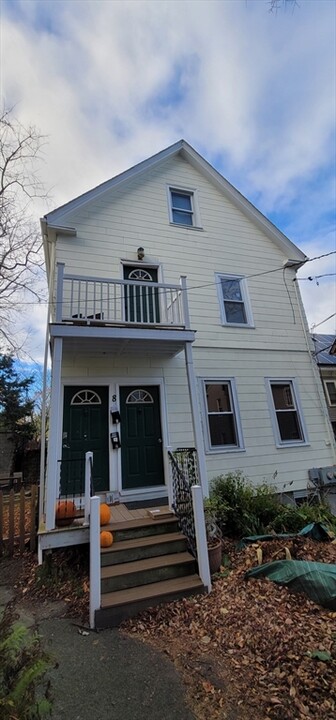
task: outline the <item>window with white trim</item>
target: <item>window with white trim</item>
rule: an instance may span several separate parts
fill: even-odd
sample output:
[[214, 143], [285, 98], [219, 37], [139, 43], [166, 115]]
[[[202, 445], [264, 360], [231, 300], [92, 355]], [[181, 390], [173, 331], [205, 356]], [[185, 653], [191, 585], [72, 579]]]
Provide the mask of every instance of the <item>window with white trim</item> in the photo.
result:
[[230, 325], [245, 326], [249, 327], [253, 326], [253, 322], [252, 313], [249, 300], [246, 279], [242, 276], [216, 273], [216, 281], [221, 311], [221, 316], [223, 325]]
[[336, 406], [336, 380], [324, 380], [324, 384], [326, 392], [328, 402], [330, 406]]
[[169, 218], [171, 223], [188, 227], [200, 228], [200, 222], [196, 190], [180, 189], [172, 187], [167, 187], [169, 211]]
[[218, 451], [230, 449], [239, 449], [243, 447], [242, 436], [238, 411], [238, 406], [234, 382], [234, 379], [218, 379], [216, 380], [203, 380], [203, 387], [207, 426], [207, 440], [208, 450]]
[[277, 444], [282, 445], [288, 445], [306, 442], [302, 414], [299, 407], [298, 399], [293, 380], [281, 379], [268, 380], [270, 394], [272, 415]]

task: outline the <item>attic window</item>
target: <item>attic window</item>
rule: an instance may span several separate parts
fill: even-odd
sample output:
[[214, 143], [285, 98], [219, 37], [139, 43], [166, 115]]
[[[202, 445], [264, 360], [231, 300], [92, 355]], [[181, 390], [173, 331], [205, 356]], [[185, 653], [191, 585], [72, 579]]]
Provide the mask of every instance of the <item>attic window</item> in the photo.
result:
[[169, 218], [171, 223], [175, 225], [182, 225], [187, 227], [200, 228], [198, 206], [197, 199], [197, 195], [195, 190], [180, 189], [169, 187], [168, 192]]
[[179, 191], [171, 190], [171, 202], [172, 220], [174, 223], [186, 225], [194, 225], [193, 218], [192, 195], [189, 193], [183, 193]]

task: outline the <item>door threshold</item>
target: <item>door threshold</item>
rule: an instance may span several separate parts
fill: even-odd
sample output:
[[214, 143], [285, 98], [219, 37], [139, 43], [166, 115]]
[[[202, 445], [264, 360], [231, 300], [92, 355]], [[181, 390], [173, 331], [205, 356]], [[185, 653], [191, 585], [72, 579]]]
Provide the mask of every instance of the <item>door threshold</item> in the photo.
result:
[[161, 507], [168, 506], [168, 496], [158, 498], [142, 500], [128, 501], [124, 501], [123, 504], [130, 510], [145, 508], [154, 508], [158, 506], [158, 500]]

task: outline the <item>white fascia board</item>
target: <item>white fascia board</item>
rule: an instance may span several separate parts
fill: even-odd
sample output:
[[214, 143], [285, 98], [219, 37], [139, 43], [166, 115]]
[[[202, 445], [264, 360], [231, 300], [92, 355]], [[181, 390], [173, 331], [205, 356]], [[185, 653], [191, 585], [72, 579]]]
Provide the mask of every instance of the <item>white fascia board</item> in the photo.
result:
[[103, 183], [81, 195], [71, 201], [49, 213], [45, 217], [52, 222], [57, 222], [62, 218], [101, 196], [112, 189], [119, 187], [123, 184], [147, 171], [170, 157], [179, 153], [182, 147], [183, 141], [181, 140], [174, 144], [145, 160], [141, 162]]
[[307, 260], [307, 256], [269, 220], [246, 198], [213, 167], [186, 142], [182, 140], [181, 156], [190, 162], [192, 166], [199, 171], [205, 176], [247, 217], [254, 223], [289, 257], [293, 260], [293, 252], [295, 259], [303, 263]]

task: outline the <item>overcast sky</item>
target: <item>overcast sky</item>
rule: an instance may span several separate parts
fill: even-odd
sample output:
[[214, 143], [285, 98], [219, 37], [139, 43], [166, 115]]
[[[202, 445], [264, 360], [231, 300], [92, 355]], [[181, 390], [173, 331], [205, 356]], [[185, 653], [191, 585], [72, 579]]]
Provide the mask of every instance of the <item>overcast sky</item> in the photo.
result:
[[[167, 1], [53, 0], [2, 0], [1, 37], [1, 90], [5, 106], [16, 106], [15, 113], [23, 124], [34, 124], [48, 137], [41, 174], [47, 188], [51, 188], [51, 203], [34, 208], [37, 217], [184, 137], [192, 145], [311, 258], [335, 250], [335, 127], [336, 5], [334, 0], [299, 0], [298, 8], [270, 13], [267, 0]], [[336, 311], [335, 277], [331, 275], [313, 281], [301, 279], [300, 285], [310, 326], [317, 324]], [[31, 322], [30, 352], [36, 360], [42, 359], [45, 307], [34, 306]], [[307, 264], [300, 272], [302, 279], [336, 272], [335, 255]], [[335, 317], [315, 328], [317, 332], [336, 332]]]

